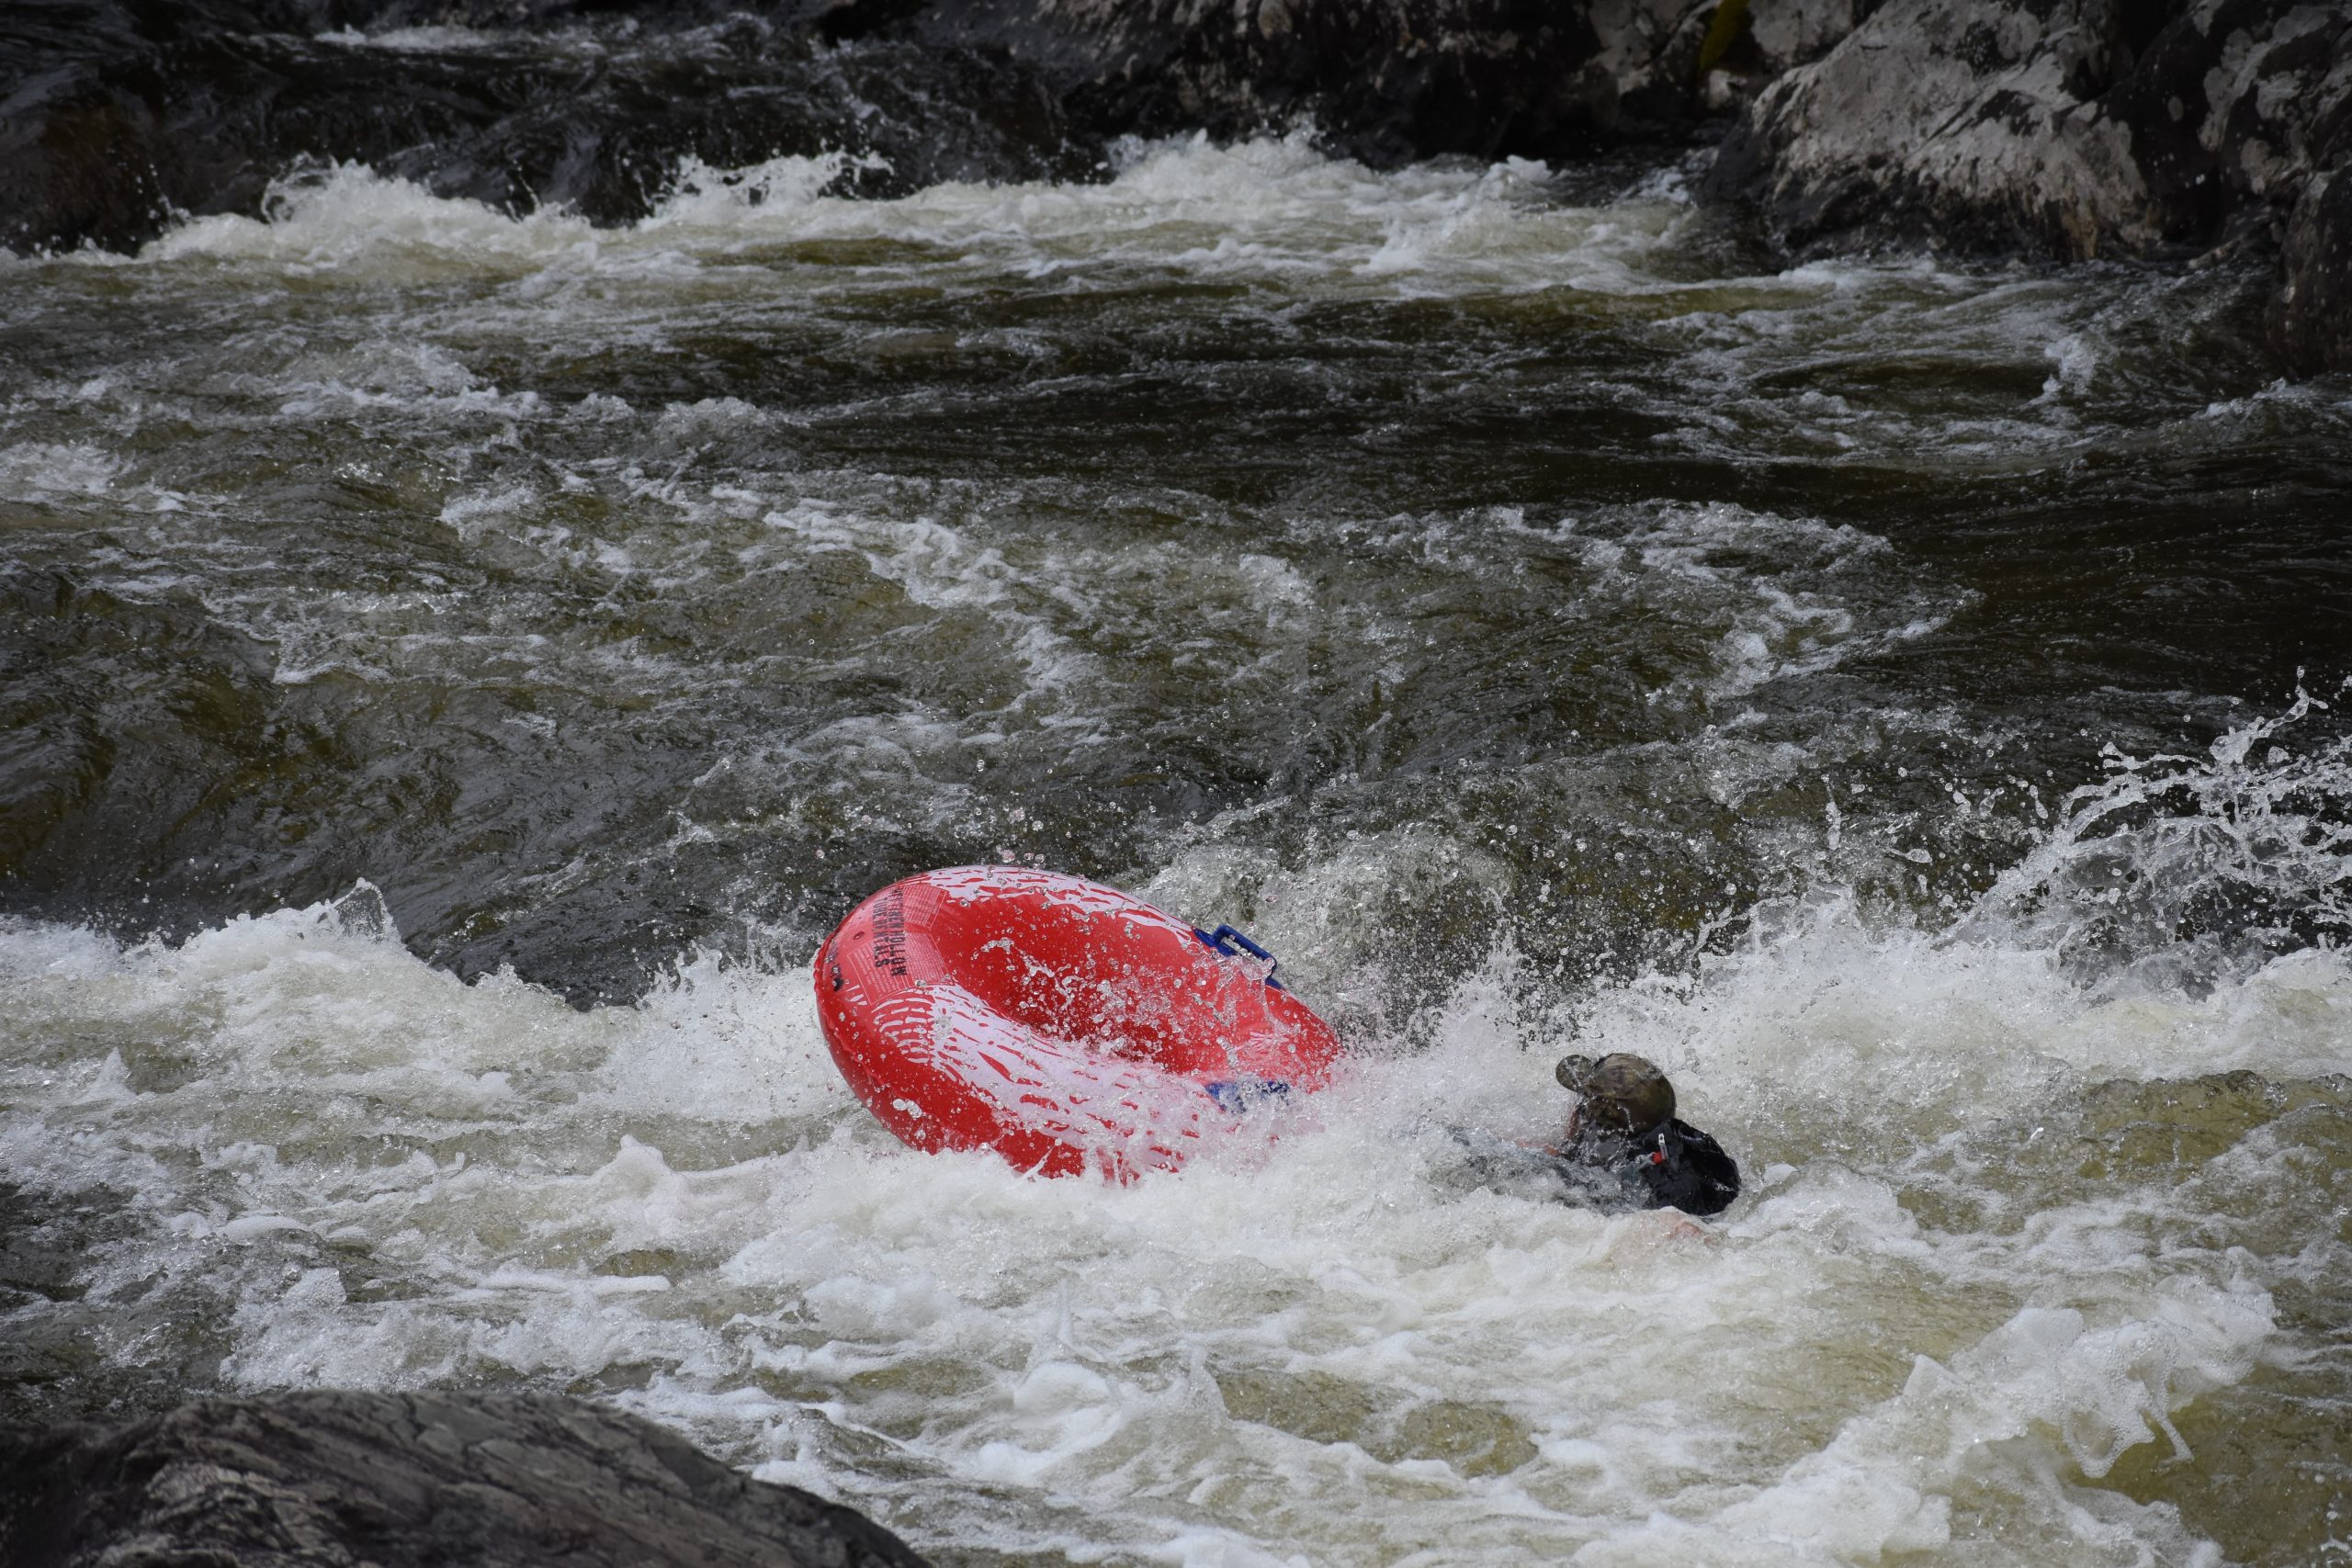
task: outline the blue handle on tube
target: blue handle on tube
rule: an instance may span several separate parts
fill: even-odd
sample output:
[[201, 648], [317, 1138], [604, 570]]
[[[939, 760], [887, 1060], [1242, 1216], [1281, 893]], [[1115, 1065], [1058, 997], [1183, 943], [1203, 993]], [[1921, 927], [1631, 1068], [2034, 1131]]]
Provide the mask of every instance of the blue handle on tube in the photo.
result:
[[1211, 949], [1227, 956], [1238, 956], [1236, 949], [1267, 962], [1270, 966], [1266, 982], [1273, 989], [1287, 989], [1273, 973], [1279, 963], [1269, 951], [1229, 924], [1220, 924], [1212, 933], [1195, 928], [1195, 936]]

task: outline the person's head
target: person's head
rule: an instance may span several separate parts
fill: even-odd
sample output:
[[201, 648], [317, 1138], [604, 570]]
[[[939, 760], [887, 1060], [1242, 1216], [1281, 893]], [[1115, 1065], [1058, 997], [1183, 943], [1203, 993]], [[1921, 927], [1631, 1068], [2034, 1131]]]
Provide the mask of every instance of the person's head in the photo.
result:
[[1566, 1055], [1555, 1066], [1555, 1076], [1562, 1086], [1581, 1098], [1571, 1115], [1568, 1127], [1572, 1133], [1586, 1125], [1620, 1133], [1642, 1134], [1669, 1120], [1675, 1114], [1676, 1100], [1671, 1083], [1655, 1064], [1636, 1055], [1617, 1053], [1596, 1059], [1581, 1055]]

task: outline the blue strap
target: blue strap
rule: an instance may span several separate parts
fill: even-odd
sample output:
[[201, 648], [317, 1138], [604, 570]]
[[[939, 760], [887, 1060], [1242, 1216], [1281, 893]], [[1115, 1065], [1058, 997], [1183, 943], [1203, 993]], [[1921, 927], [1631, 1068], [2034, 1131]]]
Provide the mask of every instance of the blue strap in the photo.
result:
[[1236, 1079], [1207, 1082], [1202, 1086], [1213, 1102], [1229, 1114], [1243, 1115], [1254, 1108], [1287, 1096], [1293, 1087], [1285, 1081], [1247, 1076]]
[[1213, 933], [1194, 928], [1195, 936], [1213, 950], [1226, 956], [1238, 956], [1236, 949], [1264, 961], [1270, 965], [1265, 983], [1274, 990], [1287, 989], [1274, 975], [1279, 961], [1267, 950], [1229, 924], [1220, 924]]

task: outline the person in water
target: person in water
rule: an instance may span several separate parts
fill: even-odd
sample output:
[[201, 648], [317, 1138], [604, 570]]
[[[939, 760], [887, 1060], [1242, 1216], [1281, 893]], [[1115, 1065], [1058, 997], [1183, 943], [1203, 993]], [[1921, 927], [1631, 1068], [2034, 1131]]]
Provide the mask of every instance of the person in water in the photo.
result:
[[1573, 1054], [1561, 1059], [1555, 1070], [1560, 1085], [1580, 1098], [1569, 1115], [1562, 1140], [1541, 1150], [1573, 1198], [1604, 1207], [1675, 1208], [1693, 1215], [1713, 1215], [1728, 1207], [1741, 1190], [1737, 1165], [1713, 1137], [1676, 1118], [1676, 1093], [1665, 1074], [1646, 1058], [1619, 1052], [1596, 1059]]

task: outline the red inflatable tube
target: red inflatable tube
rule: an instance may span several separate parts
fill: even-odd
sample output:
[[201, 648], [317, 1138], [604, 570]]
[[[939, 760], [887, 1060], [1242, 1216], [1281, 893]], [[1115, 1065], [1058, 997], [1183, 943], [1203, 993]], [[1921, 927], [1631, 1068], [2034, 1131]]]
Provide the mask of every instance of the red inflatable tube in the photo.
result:
[[1341, 1049], [1333, 1031], [1261, 967], [1211, 947], [1214, 940], [1123, 892], [1072, 877], [1017, 867], [969, 867], [927, 873], [887, 886], [857, 908], [820, 948], [813, 969], [822, 1029], [836, 1064], [862, 1102], [901, 1140], [920, 1150], [993, 1148], [1018, 1168], [1057, 1177], [1092, 1170], [1124, 1182], [1148, 1169], [1175, 1169], [1207, 1140], [1265, 1122], [1263, 1104], [1325, 1087]]

